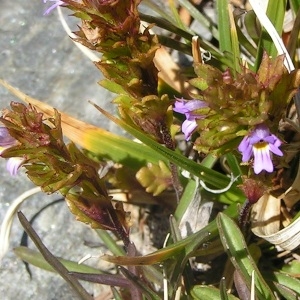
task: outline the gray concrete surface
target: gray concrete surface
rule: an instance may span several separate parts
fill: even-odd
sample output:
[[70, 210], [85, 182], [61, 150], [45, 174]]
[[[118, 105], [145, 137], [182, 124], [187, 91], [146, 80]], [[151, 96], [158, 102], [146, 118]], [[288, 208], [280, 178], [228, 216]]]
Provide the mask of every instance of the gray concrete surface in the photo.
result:
[[[111, 112], [115, 109], [109, 104], [113, 96], [96, 84], [101, 75], [89, 60], [85, 58], [64, 33], [55, 10], [50, 16], [43, 16], [45, 6], [42, 0], [27, 1], [17, 0], [0, 0], [0, 77], [29, 95], [49, 103], [58, 109], [84, 120], [116, 132], [116, 127], [111, 124], [86, 101], [92, 100]], [[2, 262], [0, 273], [0, 299], [5, 300], [50, 299], [77, 299], [65, 283], [59, 276], [32, 267], [33, 278], [31, 281], [22, 263], [11, 250], [19, 244], [23, 229], [16, 218], [12, 230], [12, 236], [10, 250]], [[33, 225], [42, 238], [44, 242], [54, 254], [69, 259], [77, 260], [89, 253], [95, 254], [99, 253], [99, 249], [91, 249], [83, 245], [84, 240], [91, 242], [100, 242], [91, 230], [81, 223], [76, 222], [63, 202], [45, 211]], [[20, 194], [33, 186], [22, 171], [18, 176], [13, 178], [9, 176], [5, 169], [5, 162], [0, 159], [0, 222], [12, 200]], [[47, 196], [39, 193], [22, 205], [22, 211], [29, 218], [43, 206], [59, 196], [57, 195]], [[10, 101], [16, 99], [0, 86], [0, 108], [8, 107]], [[89, 291], [93, 293], [93, 287], [89, 286]], [[70, 20], [74, 28], [74, 20]]]

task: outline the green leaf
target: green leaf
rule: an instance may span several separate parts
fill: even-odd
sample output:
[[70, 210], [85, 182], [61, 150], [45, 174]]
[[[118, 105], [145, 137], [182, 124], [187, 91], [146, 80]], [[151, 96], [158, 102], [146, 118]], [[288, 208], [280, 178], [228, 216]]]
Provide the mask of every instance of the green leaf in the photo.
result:
[[109, 91], [113, 93], [120, 94], [127, 94], [127, 93], [123, 88], [122, 86], [112, 81], [107, 79], [104, 79], [100, 81], [99, 80], [98, 84], [103, 87]]
[[[286, 8], [287, 4], [287, 0], [283, 0], [279, 1], [269, 1], [267, 9], [267, 15], [277, 31], [280, 36], [282, 35], [284, 17], [285, 17]], [[266, 50], [270, 56], [275, 57], [277, 54], [277, 50], [275, 46], [273, 41], [271, 41], [268, 39], [263, 39], [262, 48]]]
[[[24, 261], [41, 269], [52, 272], [56, 272], [54, 268], [47, 262], [40, 252], [34, 250], [23, 246], [18, 247], [14, 248], [14, 253], [20, 258]], [[99, 274], [103, 274], [103, 272], [98, 269], [82, 264], [78, 264], [77, 262], [66, 260], [62, 258], [56, 257], [70, 272], [93, 273]]]
[[[203, 285], [197, 285], [193, 287], [191, 291], [191, 294], [194, 299], [201, 300], [211, 300], [222, 299], [226, 299], [226, 298], [220, 298], [220, 290], [214, 287]], [[235, 296], [228, 294], [227, 295], [227, 299], [231, 300], [239, 300]]]
[[159, 160], [158, 164], [149, 164], [148, 162], [148, 165], [142, 168], [136, 173], [136, 177], [140, 184], [145, 188], [146, 188], [146, 192], [151, 193], [155, 196], [159, 195], [161, 193], [167, 188], [170, 186], [171, 180], [171, 173], [168, 167], [164, 162], [160, 161]]
[[123, 164], [132, 168], [140, 168], [145, 162], [156, 163], [160, 160], [163, 161], [167, 161], [164, 156], [154, 151], [148, 147], [140, 143], [135, 142], [129, 139], [107, 132], [96, 130], [91, 129], [87, 130], [83, 133], [83, 140], [81, 144], [83, 144], [84, 148], [94, 153], [94, 154], [109, 158], [116, 162]]
[[226, 282], [224, 276], [222, 279], [221, 277], [220, 286], [220, 292], [221, 300], [229, 300], [229, 296], [226, 289]]
[[232, 53], [231, 33], [228, 6], [228, 0], [218, 0], [217, 3], [218, 26], [219, 34], [219, 47], [222, 52], [227, 52]]
[[237, 183], [239, 184], [242, 184], [242, 178], [241, 180], [242, 173], [239, 162], [238, 162], [236, 157], [231, 153], [226, 153], [228, 154], [225, 154], [226, 161], [234, 177], [238, 177], [237, 179]]
[[276, 288], [279, 292], [283, 298], [283, 299], [288, 300], [299, 300], [299, 294], [293, 291], [285, 286], [275, 282], [274, 284]]
[[[249, 31], [248, 29], [249, 25], [246, 25], [246, 15], [247, 17], [251, 12], [250, 10], [245, 16], [244, 21], [244, 25], [246, 29], [249, 35], [246, 35], [245, 30], [242, 30], [240, 26], [236, 26], [236, 29], [238, 37], [238, 43], [243, 46], [252, 57], [255, 58], [257, 53], [257, 48], [252, 42], [250, 38], [249, 40], [249, 36], [254, 40], [252, 41], [258, 40], [259, 36], [257, 36], [256, 23], [256, 17], [252, 11], [252, 16], [253, 14], [254, 16], [254, 20], [252, 19], [250, 15], [247, 19], [247, 22], [251, 22], [251, 28], [250, 30], [251, 34], [254, 34], [254, 36], [250, 35]], [[234, 18], [235, 20], [235, 24], [239, 24], [237, 23], [241, 21], [238, 15]], [[249, 68], [251, 68], [251, 65], [249, 65]], [[240, 50], [243, 51], [243, 49]]]
[[290, 4], [295, 14], [296, 13], [299, 11], [300, 5], [300, 1], [298, 0], [290, 0]]
[[238, 40], [238, 36], [237, 32], [236, 25], [232, 10], [229, 7], [228, 9], [229, 18], [230, 24], [230, 31], [231, 43], [233, 58], [233, 62], [234, 72], [236, 72], [240, 73], [241, 71], [241, 62], [240, 45], [240, 41]]
[[[288, 288], [294, 291], [300, 296], [300, 280], [291, 276], [277, 272], [274, 272], [274, 278], [279, 284]], [[299, 276], [299, 273], [298, 274]]]
[[300, 272], [300, 261], [298, 260], [293, 260], [293, 261], [287, 264], [282, 267], [281, 271], [292, 275], [294, 274], [298, 274], [299, 276]]
[[178, 205], [174, 214], [175, 218], [179, 224], [182, 217], [189, 206], [194, 197], [196, 193], [196, 189], [200, 188], [199, 187], [199, 185], [192, 179], [188, 181], [188, 183], [185, 188]]
[[115, 255], [125, 255], [125, 251], [124, 251], [123, 247], [119, 246], [115, 240], [110, 234], [110, 233], [105, 230], [99, 229], [95, 229], [96, 232], [109, 251], [110, 251]]
[[[178, 166], [189, 172], [193, 175], [206, 182], [218, 188], [222, 188], [228, 185], [230, 181], [228, 177], [218, 172], [205, 167], [200, 164], [195, 163], [194, 161], [190, 160], [182, 155], [163, 146], [156, 142], [140, 131], [127, 124], [123, 121], [113, 116], [95, 104], [93, 104], [97, 109], [111, 120], [120, 126], [133, 135], [142, 142], [154, 150], [160, 155], [172, 162]], [[230, 191], [244, 199], [243, 193], [236, 187], [232, 187]]]
[[179, 2], [181, 6], [186, 8], [186, 9], [190, 14], [193, 18], [210, 30], [213, 36], [218, 40], [219, 40], [219, 32], [216, 28], [212, 23], [212, 22], [207, 19], [204, 15], [199, 12], [199, 11], [190, 1], [186, 0], [178, 0], [178, 4]]
[[225, 250], [227, 251], [231, 261], [235, 268], [238, 270], [245, 281], [249, 290], [251, 290], [251, 281], [252, 273], [254, 270], [255, 282], [255, 293], [258, 299], [261, 300], [271, 299], [274, 300], [276, 299], [270, 288], [266, 283], [263, 277], [257, 267], [255, 262], [251, 256], [244, 238], [242, 233], [234, 221], [223, 213], [219, 213], [217, 217], [217, 224], [219, 231], [221, 240], [223, 244]]
[[255, 14], [253, 10], [252, 10], [250, 11], [249, 11], [245, 14], [244, 23], [246, 30], [248, 34], [252, 39], [255, 43], [258, 43], [260, 38], [262, 29], [260, 23], [259, 23]]
[[[270, 39], [269, 32], [272, 32], [271, 26], [267, 26], [271, 28], [264, 28], [263, 27], [258, 46], [258, 52], [255, 63], [255, 69], [258, 69], [261, 62], [264, 51], [266, 51], [270, 57], [276, 57], [278, 53], [278, 49], [276, 47], [275, 43], [278, 37], [273, 34]], [[279, 36], [280, 37], [282, 33], [283, 26], [283, 22], [285, 14], [287, 1], [283, 0], [281, 1], [269, 1], [267, 9], [266, 14], [268, 18], [273, 25]], [[266, 27], [269, 20], [264, 20]], [[261, 24], [263, 21], [263, 19], [260, 19]]]
[[120, 291], [114, 287], [111, 287], [113, 295], [113, 299], [118, 300], [123, 300], [123, 298], [120, 293]]
[[[195, 233], [182, 240], [175, 243], [164, 248], [144, 256], [137, 256], [133, 257], [123, 256], [113, 256], [105, 255], [101, 258], [110, 262], [122, 265], [148, 265], [157, 264], [172, 258], [177, 259], [177, 255], [184, 251], [186, 257], [191, 257], [199, 247], [202, 244], [215, 239], [218, 235], [218, 231], [216, 221], [210, 222], [207, 226]], [[223, 211], [228, 215], [232, 217], [236, 217], [238, 212], [237, 205], [233, 204]]]
[[177, 3], [175, 5], [175, 1], [173, 0], [168, 0], [168, 1], [170, 8], [172, 16], [175, 21], [175, 25], [184, 30], [189, 30], [182, 21], [178, 12]]

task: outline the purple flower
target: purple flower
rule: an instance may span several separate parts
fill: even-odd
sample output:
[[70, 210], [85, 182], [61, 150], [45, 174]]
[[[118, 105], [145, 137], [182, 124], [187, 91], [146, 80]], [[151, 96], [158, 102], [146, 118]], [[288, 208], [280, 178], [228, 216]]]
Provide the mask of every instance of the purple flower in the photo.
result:
[[254, 170], [255, 174], [257, 174], [264, 170], [268, 172], [273, 172], [274, 167], [271, 158], [271, 152], [279, 156], [283, 155], [282, 151], [279, 149], [281, 142], [275, 135], [270, 133], [268, 127], [262, 124], [256, 126], [254, 130], [247, 136], [244, 137], [239, 146], [238, 149], [242, 154], [242, 161], [245, 162], [249, 161], [252, 155], [254, 156]]
[[[16, 144], [16, 140], [12, 137], [10, 136], [8, 131], [6, 127], [1, 127], [0, 125], [0, 157], [1, 155], [1, 154], [5, 149], [15, 145]], [[15, 176], [16, 175], [19, 168], [23, 162], [23, 158], [17, 157], [13, 157], [8, 159], [6, 167], [9, 172], [12, 176]]]
[[16, 141], [9, 133], [6, 127], [0, 126], [0, 147], [4, 148], [9, 147], [15, 144], [16, 142]]
[[65, 1], [53, 0], [43, 0], [44, 3], [47, 3], [48, 1], [50, 2], [54, 2], [54, 4], [53, 4], [45, 11], [43, 15], [47, 15], [54, 9], [58, 6], [59, 6], [65, 3], [63, 2]]
[[8, 159], [6, 166], [7, 171], [9, 172], [11, 176], [16, 176], [19, 169], [23, 162], [23, 159], [19, 157], [13, 157]]
[[197, 109], [204, 108], [202, 107], [207, 107], [207, 105], [204, 101], [196, 100], [190, 100], [180, 99], [176, 98], [175, 107], [172, 109], [176, 112], [183, 114], [185, 114], [186, 118], [182, 125], [182, 132], [184, 133], [186, 141], [187, 140], [189, 140], [193, 132], [196, 128], [197, 124], [196, 120], [204, 118], [204, 116], [203, 116], [198, 113], [197, 114]]

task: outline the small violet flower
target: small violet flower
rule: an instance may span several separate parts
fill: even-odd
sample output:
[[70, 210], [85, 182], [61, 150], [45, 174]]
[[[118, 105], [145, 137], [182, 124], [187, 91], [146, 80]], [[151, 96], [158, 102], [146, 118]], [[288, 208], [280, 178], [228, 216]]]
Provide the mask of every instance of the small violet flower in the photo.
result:
[[54, 4], [53, 4], [45, 11], [43, 15], [47, 15], [54, 9], [58, 6], [59, 6], [65, 3], [63, 2], [65, 1], [53, 0], [43, 0], [44, 3], [47, 3], [48, 1], [50, 2], [54, 2]]
[[8, 159], [6, 166], [7, 171], [9, 172], [11, 176], [16, 176], [20, 167], [23, 162], [23, 159], [19, 157], [13, 157]]
[[[12, 137], [10, 136], [6, 127], [1, 127], [0, 125], [0, 156], [1, 156], [2, 151], [16, 144], [16, 140]], [[18, 175], [17, 174], [17, 172], [23, 161], [23, 159], [19, 157], [12, 157], [14, 158], [9, 158], [7, 162], [6, 168], [12, 176]]]
[[242, 154], [242, 161], [245, 162], [249, 161], [252, 155], [254, 156], [254, 170], [255, 174], [259, 174], [263, 170], [272, 173], [274, 168], [271, 158], [271, 152], [279, 156], [283, 155], [282, 151], [279, 148], [282, 142], [273, 134], [271, 134], [267, 126], [263, 124], [259, 124], [255, 128], [249, 135], [245, 136], [238, 147], [238, 149]]
[[175, 107], [172, 109], [176, 112], [183, 114], [185, 114], [186, 120], [183, 122], [182, 127], [182, 132], [184, 133], [186, 141], [187, 140], [189, 140], [193, 132], [197, 127], [197, 123], [196, 120], [204, 118], [205, 117], [201, 115], [196, 112], [196, 110], [205, 107], [207, 107], [207, 105], [204, 101], [196, 100], [190, 100], [180, 99], [176, 98]]

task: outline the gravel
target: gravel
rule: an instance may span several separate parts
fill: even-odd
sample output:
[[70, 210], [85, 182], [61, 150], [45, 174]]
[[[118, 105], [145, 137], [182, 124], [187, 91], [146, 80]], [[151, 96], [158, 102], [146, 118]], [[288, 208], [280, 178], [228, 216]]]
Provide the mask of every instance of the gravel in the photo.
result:
[[[115, 132], [118, 131], [115, 125], [110, 123], [92, 106], [87, 101], [92, 100], [108, 111], [113, 112], [114, 108], [111, 103], [113, 95], [100, 87], [97, 83], [102, 76], [91, 61], [87, 59], [66, 35], [60, 24], [56, 10], [47, 16], [43, 16], [46, 6], [43, 1], [1, 0], [0, 7], [0, 77], [29, 95], [50, 104], [54, 107], [80, 119]], [[31, 266], [32, 280], [27, 272], [22, 261], [15, 256], [12, 249], [19, 245], [23, 230], [16, 217], [13, 224], [10, 247], [0, 266], [0, 296], [1, 300], [36, 299], [77, 299], [68, 286], [58, 275]], [[68, 210], [64, 202], [60, 202], [43, 211], [34, 223], [34, 227], [48, 248], [56, 255], [77, 261], [88, 253], [95, 255], [100, 255], [100, 248], [90, 248], [83, 245], [83, 241], [94, 243], [100, 242], [96, 234], [83, 224], [74, 221], [74, 217]], [[33, 186], [22, 170], [17, 177], [10, 177], [5, 168], [5, 161], [0, 159], [0, 220], [3, 220], [5, 213], [15, 198]], [[22, 206], [21, 210], [29, 220], [37, 211], [54, 200], [59, 198], [59, 194], [48, 196], [40, 193], [28, 199]], [[0, 85], [0, 108], [8, 107], [11, 100], [18, 100]], [[76, 30], [75, 19], [69, 18], [72, 29]], [[93, 293], [94, 286], [88, 286], [89, 292]], [[94, 258], [90, 263], [97, 264]], [[35, 249], [34, 245], [30, 242], [30, 247]]]

